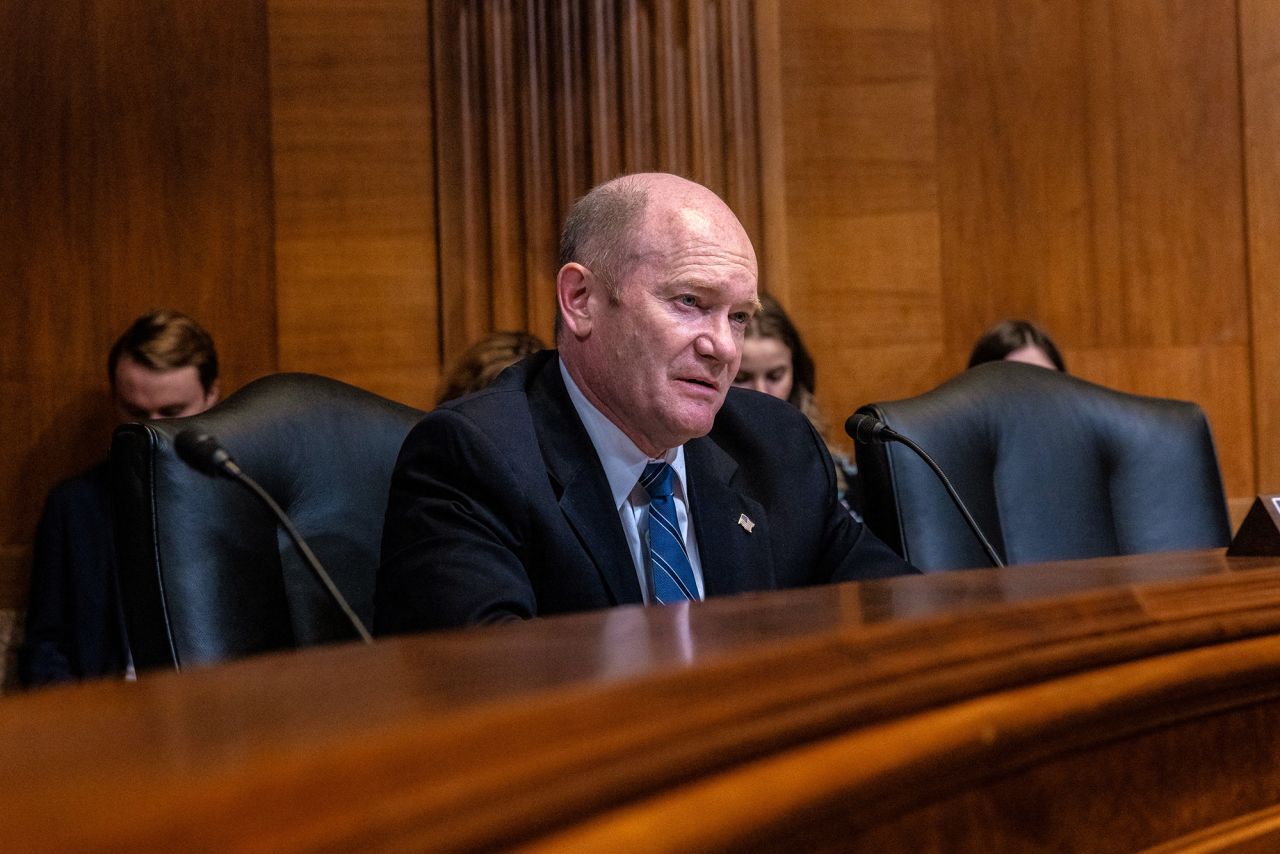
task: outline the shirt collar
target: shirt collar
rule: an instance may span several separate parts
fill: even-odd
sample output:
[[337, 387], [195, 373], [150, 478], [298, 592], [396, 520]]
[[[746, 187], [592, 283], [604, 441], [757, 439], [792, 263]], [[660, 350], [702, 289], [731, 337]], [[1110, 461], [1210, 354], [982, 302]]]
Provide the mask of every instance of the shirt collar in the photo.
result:
[[[571, 401], [586, 430], [604, 469], [616, 510], [620, 510], [636, 486], [646, 465], [652, 461], [622, 430], [595, 407], [585, 396], [576, 384], [561, 359], [559, 368]], [[682, 445], [667, 451], [661, 460], [671, 464], [675, 479], [673, 487], [680, 495], [685, 494], [683, 483], [686, 478], [684, 453]]]

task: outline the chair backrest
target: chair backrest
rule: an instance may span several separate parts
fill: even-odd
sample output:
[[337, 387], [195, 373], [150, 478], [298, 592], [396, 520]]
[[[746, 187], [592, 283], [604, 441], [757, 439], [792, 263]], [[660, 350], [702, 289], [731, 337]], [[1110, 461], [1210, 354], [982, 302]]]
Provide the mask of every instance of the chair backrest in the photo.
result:
[[[1196, 404], [1122, 393], [1055, 371], [1009, 361], [979, 365], [917, 397], [861, 407], [919, 445], [941, 466], [998, 552], [1010, 564], [1040, 561], [1223, 546], [1230, 540], [1230, 527], [1217, 459], [1207, 420]], [[882, 538], [923, 571], [989, 566], [983, 551], [931, 471], [907, 448], [895, 443], [856, 447], [867, 522]]]
[[391, 475], [402, 441], [423, 412], [343, 383], [315, 375], [284, 372], [253, 381], [206, 413], [193, 417], [124, 425], [115, 431], [111, 451], [121, 594], [136, 668], [176, 668], [243, 657], [250, 654], [355, 637], [355, 633], [265, 508], [239, 484], [198, 473], [175, 455], [172, 439], [182, 430], [194, 427], [218, 438], [248, 475], [256, 479], [290, 516], [361, 619], [370, 624], [382, 528]]

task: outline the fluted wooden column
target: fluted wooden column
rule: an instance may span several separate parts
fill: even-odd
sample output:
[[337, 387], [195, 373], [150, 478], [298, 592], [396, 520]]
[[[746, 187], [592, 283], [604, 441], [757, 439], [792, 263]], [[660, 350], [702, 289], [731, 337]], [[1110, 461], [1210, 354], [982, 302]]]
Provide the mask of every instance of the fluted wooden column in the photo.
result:
[[724, 195], [758, 244], [762, 224], [752, 4], [743, 0], [529, 0], [439, 0], [430, 7], [440, 260], [441, 340], [446, 359], [491, 328], [527, 328], [549, 339], [554, 319], [553, 285], [559, 225], [571, 202], [595, 184], [622, 173], [649, 170], [671, 171], [704, 183]]

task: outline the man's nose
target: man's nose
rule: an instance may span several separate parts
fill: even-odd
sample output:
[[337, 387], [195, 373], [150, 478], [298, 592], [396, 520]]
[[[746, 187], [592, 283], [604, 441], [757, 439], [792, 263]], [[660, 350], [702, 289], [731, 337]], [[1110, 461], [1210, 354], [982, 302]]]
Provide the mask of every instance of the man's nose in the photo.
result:
[[737, 354], [739, 344], [734, 334], [732, 323], [727, 316], [713, 316], [708, 319], [707, 326], [695, 341], [695, 350], [701, 356], [723, 362], [731, 362]]

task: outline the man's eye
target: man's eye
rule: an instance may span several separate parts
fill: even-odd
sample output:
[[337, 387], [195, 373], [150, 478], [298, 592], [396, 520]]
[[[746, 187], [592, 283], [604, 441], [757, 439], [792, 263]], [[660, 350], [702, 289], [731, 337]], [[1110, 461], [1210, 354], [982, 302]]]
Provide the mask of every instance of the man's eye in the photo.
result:
[[731, 320], [735, 323], [743, 325], [747, 324], [750, 319], [750, 314], [747, 312], [736, 312], [731, 315]]
[[677, 299], [680, 304], [690, 307], [696, 307], [698, 303], [696, 296], [689, 294], [685, 294], [678, 297]]
[[785, 369], [778, 369], [768, 373], [768, 380], [771, 382], [777, 382], [781, 380], [785, 373]]

